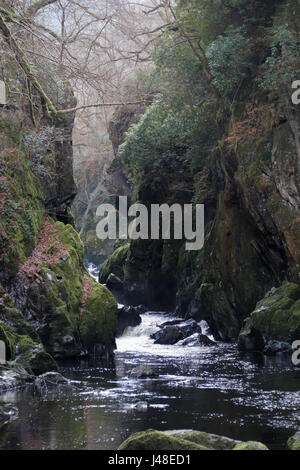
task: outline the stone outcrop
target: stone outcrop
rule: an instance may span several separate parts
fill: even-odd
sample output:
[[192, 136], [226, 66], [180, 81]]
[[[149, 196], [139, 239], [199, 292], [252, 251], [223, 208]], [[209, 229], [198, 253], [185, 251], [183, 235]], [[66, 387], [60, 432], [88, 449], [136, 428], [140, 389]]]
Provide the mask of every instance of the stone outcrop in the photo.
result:
[[[117, 304], [108, 290], [94, 282], [88, 275], [83, 263], [83, 245], [74, 227], [70, 206], [77, 191], [73, 175], [72, 132], [74, 114], [59, 115], [47, 113], [44, 101], [34, 86], [29, 86], [20, 67], [8, 52], [1, 57], [1, 79], [9, 85], [6, 105], [0, 108], [0, 149], [1, 153], [0, 174], [0, 338], [6, 345], [7, 359], [12, 366], [23, 367], [28, 373], [37, 375], [56, 370], [58, 366], [53, 358], [65, 359], [89, 354], [104, 357], [111, 355], [115, 346], [116, 318]], [[73, 108], [76, 103], [72, 89], [58, 69], [42, 60], [38, 60], [36, 77], [57, 109]]]
[[300, 289], [298, 285], [293, 283], [284, 282], [279, 288], [272, 288], [261, 301], [259, 301], [240, 333], [238, 339], [238, 345], [241, 350], [264, 350], [265, 354], [273, 355], [279, 352], [291, 352], [291, 344], [300, 338]]
[[300, 450], [300, 431], [297, 431], [294, 435], [289, 438], [287, 444], [287, 448], [290, 450]]

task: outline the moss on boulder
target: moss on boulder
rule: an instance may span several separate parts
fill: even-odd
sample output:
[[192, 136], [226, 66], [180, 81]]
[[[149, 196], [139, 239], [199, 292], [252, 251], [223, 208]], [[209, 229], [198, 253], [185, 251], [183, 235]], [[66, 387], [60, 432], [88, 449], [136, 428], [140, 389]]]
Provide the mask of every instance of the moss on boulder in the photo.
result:
[[270, 450], [265, 445], [259, 442], [253, 441], [249, 441], [247, 442], [243, 442], [239, 444], [238, 444], [231, 450], [248, 450], [246, 451], [253, 450]]
[[[22, 268], [19, 282], [26, 285], [26, 291], [27, 303], [24, 309], [29, 316], [48, 353], [54, 357], [63, 359], [77, 357], [81, 355], [83, 351], [94, 351], [96, 347], [105, 354], [107, 348], [110, 352], [113, 348], [116, 329], [116, 316], [117, 306], [115, 301], [107, 289], [97, 283], [89, 277], [83, 263], [84, 250], [83, 243], [72, 225], [56, 222], [50, 219], [44, 223], [44, 228], [35, 251]], [[87, 290], [85, 283], [87, 279], [89, 285]]]
[[[296, 284], [288, 282], [284, 282], [280, 287], [271, 289], [261, 301], [256, 306], [245, 326], [240, 333], [238, 341], [239, 345], [244, 344], [246, 340], [251, 343], [250, 336], [254, 337], [254, 331], [258, 337], [263, 338], [265, 343], [271, 340], [282, 341], [290, 343], [300, 338], [300, 287]], [[257, 349], [253, 343], [253, 347], [247, 349]], [[263, 349], [263, 345], [258, 349]]]
[[104, 350], [111, 352], [115, 345], [115, 339], [117, 328], [117, 304], [111, 293], [103, 286], [94, 282], [93, 281], [91, 294], [85, 304], [81, 317], [79, 329], [81, 339], [85, 348], [90, 352], [100, 353]]
[[186, 440], [190, 441], [194, 443], [199, 444], [208, 448], [211, 450], [229, 450], [233, 449], [236, 445], [242, 443], [240, 441], [223, 436], [218, 435], [199, 431], [189, 430], [173, 430], [171, 431], [164, 431], [163, 433], [168, 436]]
[[287, 444], [287, 448], [290, 450], [300, 450], [300, 431], [297, 431], [293, 436], [288, 439]]
[[118, 450], [204, 450], [268, 450], [268, 448], [262, 443], [254, 441], [243, 442], [226, 437], [199, 431], [189, 430], [180, 430], [158, 431], [150, 429], [148, 431], [135, 433], [122, 443]]
[[2, 305], [0, 307], [0, 338], [6, 345], [7, 360], [11, 366], [21, 366], [31, 374], [37, 375], [49, 371], [55, 371], [59, 368], [52, 356], [46, 352], [37, 333], [31, 325], [24, 318], [21, 312], [14, 308], [8, 308]]
[[164, 450], [209, 450], [209, 448], [191, 441], [171, 436], [169, 436], [162, 432], [155, 431], [150, 429], [144, 432], [140, 432], [136, 433], [129, 437], [126, 441], [122, 443], [118, 450], [157, 450], [155, 451]]
[[108, 278], [110, 274], [113, 274], [123, 281], [124, 276], [124, 272], [123, 268], [127, 257], [130, 245], [128, 242], [117, 248], [108, 258], [103, 264], [101, 270], [99, 274], [99, 282], [106, 283]]

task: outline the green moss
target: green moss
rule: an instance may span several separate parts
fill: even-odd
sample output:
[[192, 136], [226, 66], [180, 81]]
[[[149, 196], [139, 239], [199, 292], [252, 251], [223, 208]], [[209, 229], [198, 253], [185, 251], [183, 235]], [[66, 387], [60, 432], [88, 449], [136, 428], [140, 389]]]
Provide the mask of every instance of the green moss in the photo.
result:
[[[22, 147], [17, 150], [15, 148], [12, 153], [8, 148], [2, 155], [0, 166], [0, 190], [2, 197], [5, 201], [5, 205], [0, 208], [0, 229], [1, 233], [0, 252], [0, 262], [4, 271], [9, 272], [12, 277], [16, 275], [20, 264], [26, 259], [35, 247], [43, 220], [45, 212], [43, 191], [39, 182], [33, 175], [28, 160], [22, 152]], [[22, 140], [22, 133], [17, 138]]]
[[7, 308], [2, 305], [0, 308], [0, 339], [6, 344], [7, 358], [5, 358], [13, 364], [20, 365], [31, 374], [38, 374], [58, 369], [57, 365], [53, 358], [47, 353], [46, 353], [39, 337], [34, 329], [24, 318], [21, 312], [13, 308]]
[[199, 444], [212, 450], [229, 450], [234, 449], [232, 448], [240, 442], [227, 437], [198, 431], [187, 431], [185, 430], [181, 431], [175, 430], [173, 431], [164, 431], [164, 434], [168, 435], [168, 436], [186, 440], [194, 443]]
[[122, 443], [118, 450], [153, 450], [157, 451], [164, 450], [209, 450], [209, 448], [197, 443], [183, 439], [168, 436], [160, 432], [150, 429], [150, 430], [143, 432], [136, 433], [129, 437], [126, 441]]
[[251, 317], [251, 324], [258, 330], [268, 339], [287, 341], [291, 342], [300, 337], [300, 288], [298, 285], [291, 283], [285, 282], [278, 288], [268, 294], [268, 296], [258, 303], [256, 308]]
[[247, 450], [245, 451], [254, 450], [270, 450], [265, 445], [259, 442], [251, 441], [247, 441], [249, 442], [244, 442], [236, 445], [233, 449], [234, 450]]
[[123, 268], [127, 257], [130, 246], [130, 244], [126, 243], [115, 250], [108, 258], [104, 263], [99, 274], [99, 279], [101, 283], [106, 283], [108, 276], [112, 273], [121, 279], [125, 278], [124, 277], [124, 272]]
[[111, 293], [103, 286], [93, 281], [91, 294], [87, 301], [81, 316], [80, 329], [80, 334], [84, 345], [88, 350], [92, 349], [94, 345], [99, 344], [111, 347], [114, 343], [117, 327], [117, 319], [116, 315], [117, 311], [117, 305], [115, 300]]
[[29, 372], [35, 375], [40, 375], [50, 371], [57, 371], [58, 369], [57, 364], [51, 355], [42, 350], [30, 350], [25, 354], [23, 354], [21, 358], [16, 361], [16, 364], [20, 364]]
[[290, 450], [300, 450], [300, 432], [298, 431], [295, 435], [289, 438], [287, 442], [287, 448]]
[[5, 308], [4, 312], [0, 307], [0, 318], [1, 316], [1, 310], [7, 323], [13, 325], [16, 334], [21, 335], [26, 335], [34, 341], [38, 342], [40, 339], [33, 326], [27, 321], [25, 319], [20, 311], [14, 308]]
[[27, 353], [36, 348], [36, 343], [29, 337], [25, 335], [20, 335], [18, 338], [18, 343], [16, 349], [16, 355], [23, 355]]

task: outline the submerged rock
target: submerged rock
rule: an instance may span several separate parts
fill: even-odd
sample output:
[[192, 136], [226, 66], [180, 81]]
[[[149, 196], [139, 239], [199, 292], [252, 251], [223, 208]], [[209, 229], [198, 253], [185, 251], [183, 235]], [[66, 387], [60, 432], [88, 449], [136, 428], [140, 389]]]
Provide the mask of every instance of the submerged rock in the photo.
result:
[[173, 430], [160, 432], [150, 429], [148, 431], [135, 433], [122, 443], [118, 450], [190, 450], [269, 450], [263, 443], [253, 441], [243, 442], [226, 437], [199, 431], [189, 430]]
[[71, 385], [70, 381], [63, 376], [59, 373], [55, 372], [48, 372], [36, 378], [34, 382], [34, 386], [40, 391], [44, 391], [58, 387], [70, 387]]
[[158, 377], [158, 375], [150, 366], [144, 365], [140, 365], [131, 370], [129, 376], [135, 378], [153, 378]]
[[288, 439], [287, 444], [287, 448], [290, 450], [300, 450], [300, 431], [297, 431], [293, 436]]

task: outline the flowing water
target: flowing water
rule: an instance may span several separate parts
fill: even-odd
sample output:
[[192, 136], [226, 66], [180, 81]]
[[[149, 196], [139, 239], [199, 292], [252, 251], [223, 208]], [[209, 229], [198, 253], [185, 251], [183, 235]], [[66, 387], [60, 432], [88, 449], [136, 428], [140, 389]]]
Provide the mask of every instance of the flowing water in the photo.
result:
[[[266, 358], [261, 355], [242, 355], [233, 345], [221, 344], [217, 347], [191, 347], [154, 345], [149, 335], [157, 330], [157, 325], [169, 319], [161, 314], [145, 314], [141, 326], [128, 329], [118, 341], [113, 364], [93, 364], [86, 361], [70, 364], [62, 364], [61, 372], [73, 381], [73, 389], [39, 395], [30, 387], [25, 390], [10, 392], [0, 395], [0, 402], [12, 403], [19, 408], [19, 419], [6, 426], [0, 433], [0, 449], [116, 449], [122, 441], [132, 433], [150, 428], [161, 430], [172, 429], [196, 429], [219, 434], [243, 440], [258, 440], [275, 449], [284, 448], [286, 441], [300, 426], [300, 370], [293, 367], [289, 357]], [[140, 364], [147, 364], [160, 374], [157, 379], [128, 379], [129, 370]]]

